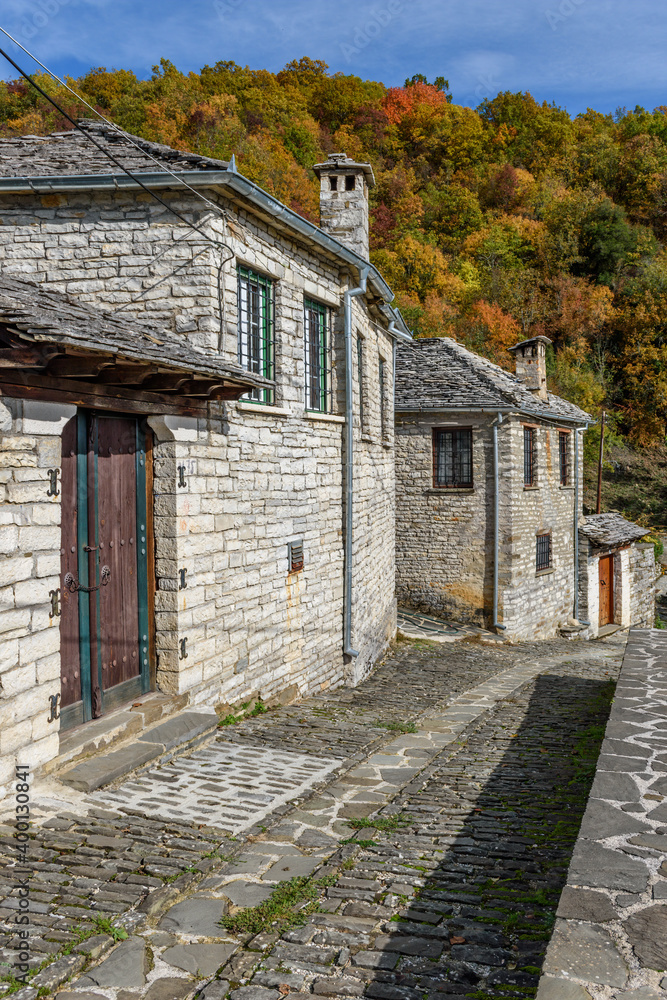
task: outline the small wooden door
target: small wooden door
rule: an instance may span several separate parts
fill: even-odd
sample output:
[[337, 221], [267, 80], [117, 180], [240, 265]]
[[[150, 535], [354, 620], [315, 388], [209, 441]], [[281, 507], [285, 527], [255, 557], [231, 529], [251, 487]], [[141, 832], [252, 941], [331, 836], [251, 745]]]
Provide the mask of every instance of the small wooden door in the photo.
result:
[[599, 562], [599, 627], [614, 623], [614, 559], [613, 555], [601, 556]]
[[149, 658], [149, 615], [148, 556], [150, 541], [147, 518], [146, 433], [139, 418], [80, 412], [64, 428], [62, 469], [61, 624], [61, 730], [97, 717], [147, 691], [150, 683]]

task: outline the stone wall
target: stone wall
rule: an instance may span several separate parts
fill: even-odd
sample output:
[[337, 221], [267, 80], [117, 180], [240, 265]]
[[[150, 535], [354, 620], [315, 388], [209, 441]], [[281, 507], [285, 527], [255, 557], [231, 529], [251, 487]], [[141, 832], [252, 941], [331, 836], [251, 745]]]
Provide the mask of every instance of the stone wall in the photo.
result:
[[645, 628], [652, 628], [655, 622], [656, 610], [656, 584], [657, 572], [654, 547], [652, 543], [636, 543], [631, 547], [629, 560], [630, 582], [630, 623], [635, 626]]
[[664, 692], [667, 663], [667, 634], [656, 630], [633, 630], [630, 634], [615, 697], [597, 765], [596, 775], [570, 866], [567, 884], [562, 893], [552, 939], [549, 943], [537, 1000], [590, 1000], [594, 998], [657, 998], [665, 995], [665, 930], [667, 923], [667, 873], [665, 865], [664, 831], [667, 813], [664, 761], [664, 734], [667, 723], [667, 703]]
[[5, 399], [0, 403], [0, 801], [7, 792], [17, 763], [24, 764], [32, 770], [58, 753], [58, 722], [49, 722], [49, 696], [60, 694], [59, 618], [51, 615], [50, 591], [60, 587], [60, 496], [47, 496], [50, 486], [48, 470], [61, 466], [61, 430], [75, 409], [53, 404]]
[[[510, 553], [510, 582], [503, 592], [503, 610], [501, 620], [506, 627], [508, 636], [516, 639], [545, 638], [556, 635], [558, 628], [572, 619], [574, 607], [574, 432], [570, 433], [569, 452], [569, 486], [560, 486], [560, 477], [558, 428], [542, 423], [536, 424], [537, 475], [535, 487], [523, 487], [524, 423], [533, 424], [532, 420], [512, 419], [499, 433], [499, 446], [504, 468], [511, 478]], [[538, 573], [536, 569], [536, 534], [550, 531], [552, 535], [552, 568]], [[500, 505], [503, 512], [508, 500], [506, 493]]]
[[[474, 622], [488, 627], [492, 624], [494, 491], [492, 441], [493, 414], [444, 413], [437, 415], [398, 414], [396, 422], [397, 514], [397, 594], [399, 602], [427, 611], [440, 612], [459, 621]], [[499, 621], [506, 626], [505, 637], [513, 639], [550, 637], [573, 616], [573, 560], [574, 486], [560, 486], [558, 429], [542, 423], [537, 427], [537, 478], [535, 488], [523, 488], [523, 421], [514, 416], [504, 418], [498, 430], [500, 509]], [[438, 488], [433, 486], [432, 428], [448, 426], [473, 427], [473, 488]], [[553, 568], [536, 573], [536, 533], [543, 531], [552, 532]], [[572, 484], [574, 456], [571, 442], [570, 455]]]
[[[344, 349], [342, 331], [342, 296], [350, 275], [222, 199], [227, 218], [210, 217], [186, 197], [165, 195], [189, 218], [197, 219], [232, 250], [236, 261], [275, 279], [276, 394], [271, 408], [251, 403], [210, 404], [208, 420], [152, 417], [155, 481], [157, 678], [160, 689], [189, 694], [192, 703], [233, 703], [251, 696], [289, 699], [347, 682], [356, 683], [370, 668], [395, 633], [394, 562], [394, 472], [392, 419], [386, 408], [385, 436], [380, 435], [379, 358], [385, 359], [385, 408], [392, 397], [392, 342], [360, 298], [353, 301], [354, 330], [364, 337], [364, 405], [367, 418], [362, 434], [355, 417], [354, 584], [352, 644], [360, 653], [357, 661], [347, 665], [342, 654], [343, 588], [343, 417]], [[0, 265], [5, 271], [104, 307], [123, 305], [204, 245], [145, 196], [127, 193], [3, 198], [0, 207]], [[236, 262], [226, 263], [221, 278], [224, 304], [221, 317], [218, 306], [218, 251], [206, 246], [203, 256], [119, 315], [145, 315], [157, 326], [167, 324], [198, 348], [236, 360]], [[308, 414], [304, 407], [303, 295], [311, 296], [331, 307], [334, 324], [333, 414]], [[287, 544], [296, 538], [304, 541], [305, 567], [299, 574], [287, 574]], [[138, 271], [169, 246], [169, 252], [151, 267], [148, 279]], [[188, 589], [178, 591], [178, 569], [187, 568]], [[177, 466], [185, 464], [186, 488], [177, 488]], [[179, 641], [187, 637], [187, 659], [179, 659]], [[355, 372], [355, 413], [359, 406]]]

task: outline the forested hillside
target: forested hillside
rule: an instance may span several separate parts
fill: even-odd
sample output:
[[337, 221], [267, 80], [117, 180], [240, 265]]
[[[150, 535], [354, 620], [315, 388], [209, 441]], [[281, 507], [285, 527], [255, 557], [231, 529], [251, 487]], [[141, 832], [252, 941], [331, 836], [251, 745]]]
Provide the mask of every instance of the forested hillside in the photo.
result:
[[[613, 116], [591, 110], [574, 118], [554, 105], [537, 103], [529, 94], [502, 93], [473, 110], [454, 103], [444, 79], [429, 83], [419, 75], [398, 88], [330, 72], [325, 64], [304, 57], [276, 74], [223, 62], [186, 75], [164, 60], [149, 80], [138, 80], [132, 72], [96, 69], [70, 84], [122, 128], [155, 141], [225, 159], [235, 153], [240, 171], [297, 210], [317, 222], [319, 194], [311, 166], [335, 150], [372, 163], [378, 183], [372, 194], [372, 257], [395, 290], [398, 303], [417, 336], [449, 335], [510, 368], [509, 345], [540, 331], [555, 342], [549, 361], [552, 388], [597, 415], [603, 405], [611, 412], [614, 431], [635, 446], [663, 443], [667, 413], [667, 224], [667, 108], [620, 110]], [[0, 85], [0, 134], [43, 133], [70, 127], [31, 87], [20, 81]], [[70, 95], [44, 76], [38, 80], [75, 118], [89, 115]]]

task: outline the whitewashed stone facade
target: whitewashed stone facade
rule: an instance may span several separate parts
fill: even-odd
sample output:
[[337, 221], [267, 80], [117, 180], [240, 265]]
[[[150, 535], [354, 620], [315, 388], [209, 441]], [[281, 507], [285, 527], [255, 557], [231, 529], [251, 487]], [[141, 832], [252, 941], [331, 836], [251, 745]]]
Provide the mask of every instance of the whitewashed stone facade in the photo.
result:
[[[253, 698], [289, 700], [362, 678], [395, 635], [394, 490], [393, 422], [390, 413], [394, 340], [387, 327], [401, 318], [386, 306], [391, 294], [372, 267], [367, 294], [352, 299], [353, 336], [363, 338], [363, 429], [359, 420], [361, 379], [354, 375], [354, 456], [352, 638], [358, 657], [343, 656], [344, 485], [343, 438], [345, 428], [343, 294], [358, 283], [361, 265], [340, 244], [318, 243], [317, 231], [277, 204], [255, 204], [242, 193], [257, 189], [234, 173], [235, 190], [211, 183], [203, 192], [215, 208], [209, 211], [192, 193], [161, 188], [159, 195], [218, 244], [212, 246], [140, 190], [76, 190], [8, 191], [0, 179], [0, 271], [107, 311], [128, 305], [115, 319], [141, 317], [184, 338], [195, 351], [237, 361], [237, 265], [248, 267], [271, 280], [275, 304], [275, 396], [270, 406], [249, 401], [208, 403], [206, 419], [151, 413], [155, 550], [155, 673], [158, 689], [187, 695], [191, 703], [222, 706]], [[58, 721], [48, 723], [49, 697], [60, 693], [58, 621], [49, 615], [49, 591], [59, 586], [59, 498], [47, 498], [47, 469], [60, 465], [60, 435], [67, 410], [53, 403], [35, 403], [3, 394], [1, 439], [2, 655], [0, 710], [5, 768], [0, 785], [28, 746], [32, 766], [58, 754]], [[304, 397], [304, 295], [331, 310], [333, 401], [327, 413], [306, 411]], [[288, 542], [303, 540], [304, 570], [288, 573]], [[42, 407], [51, 423], [32, 422], [31, 407]], [[165, 276], [167, 280], [130, 305], [130, 300]], [[379, 364], [384, 362], [384, 398], [380, 400]], [[30, 173], [30, 141], [26, 140], [25, 173]], [[179, 590], [179, 573], [187, 570], [187, 588]], [[86, 172], [74, 161], [66, 173]], [[179, 487], [179, 466], [184, 467], [185, 485]]]

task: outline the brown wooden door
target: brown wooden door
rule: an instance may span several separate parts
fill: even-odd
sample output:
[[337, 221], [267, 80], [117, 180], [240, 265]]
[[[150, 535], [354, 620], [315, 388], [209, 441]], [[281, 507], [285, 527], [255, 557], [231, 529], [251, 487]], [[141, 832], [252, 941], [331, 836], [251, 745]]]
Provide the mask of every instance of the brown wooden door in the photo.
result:
[[148, 552], [150, 543], [147, 518], [145, 430], [137, 418], [80, 412], [66, 427], [63, 437], [63, 514], [61, 566], [62, 570], [61, 661], [61, 728], [66, 728], [99, 716], [149, 690]]
[[599, 562], [599, 627], [614, 623], [614, 589], [613, 582], [614, 562], [613, 555], [601, 556]]

